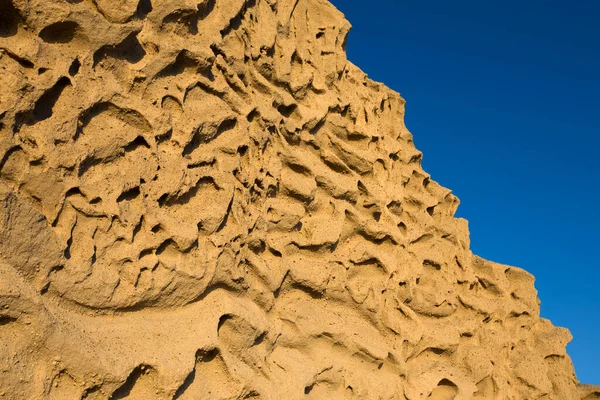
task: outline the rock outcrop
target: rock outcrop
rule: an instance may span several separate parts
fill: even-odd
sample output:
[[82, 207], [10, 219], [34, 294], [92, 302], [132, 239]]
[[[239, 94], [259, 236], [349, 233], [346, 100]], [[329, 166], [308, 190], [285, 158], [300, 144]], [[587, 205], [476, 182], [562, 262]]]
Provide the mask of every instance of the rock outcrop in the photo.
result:
[[467, 221], [453, 217], [459, 200], [422, 170], [420, 154], [403, 122], [405, 102], [399, 94], [372, 80], [346, 59], [345, 44], [350, 25], [326, 0], [0, 0], [0, 399], [294, 399], [298, 398], [427, 399], [599, 399], [599, 389], [578, 384], [565, 347], [571, 334], [541, 318], [532, 276], [523, 270], [486, 261], [470, 253]]

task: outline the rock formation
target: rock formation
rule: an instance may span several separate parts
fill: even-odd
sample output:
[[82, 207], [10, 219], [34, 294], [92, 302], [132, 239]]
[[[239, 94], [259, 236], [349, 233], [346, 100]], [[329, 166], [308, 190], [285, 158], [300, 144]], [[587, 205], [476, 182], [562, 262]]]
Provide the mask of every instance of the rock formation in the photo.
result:
[[483, 260], [470, 252], [467, 221], [453, 217], [459, 200], [422, 171], [420, 154], [403, 122], [405, 101], [397, 93], [371, 80], [345, 57], [345, 42], [350, 26], [341, 13], [324, 0], [0, 0], [0, 399], [246, 399], [588, 399], [600, 397], [598, 388], [579, 385], [565, 347], [571, 334], [541, 318], [532, 276], [523, 270]]

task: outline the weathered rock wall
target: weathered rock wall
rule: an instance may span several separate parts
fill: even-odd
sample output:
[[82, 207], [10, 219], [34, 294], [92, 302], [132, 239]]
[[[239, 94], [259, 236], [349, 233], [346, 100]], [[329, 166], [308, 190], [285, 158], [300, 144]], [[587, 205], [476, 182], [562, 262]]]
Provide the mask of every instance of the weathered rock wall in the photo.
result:
[[471, 254], [466, 220], [453, 218], [459, 200], [421, 169], [421, 156], [404, 124], [404, 100], [396, 93], [369, 78], [346, 59], [344, 46], [350, 24], [325, 0], [0, 0], [0, 399], [291, 399], [302, 398], [425, 399], [578, 399], [599, 394], [596, 388], [579, 386], [565, 348], [571, 334], [541, 319], [532, 276], [523, 270], [486, 261]]

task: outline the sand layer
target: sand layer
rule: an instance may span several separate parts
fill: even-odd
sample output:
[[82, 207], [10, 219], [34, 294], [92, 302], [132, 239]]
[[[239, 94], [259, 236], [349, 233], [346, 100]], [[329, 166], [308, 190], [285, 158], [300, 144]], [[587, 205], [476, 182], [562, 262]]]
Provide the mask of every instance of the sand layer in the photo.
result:
[[600, 399], [600, 389], [578, 384], [566, 347], [571, 335], [541, 318], [533, 277], [523, 270], [483, 260], [470, 252], [467, 221], [453, 217], [459, 200], [421, 169], [421, 156], [404, 124], [404, 100], [395, 92], [372, 80], [346, 59], [345, 42], [350, 26], [339, 11], [323, 0], [0, 0], [0, 398], [11, 399], [535, 399]]

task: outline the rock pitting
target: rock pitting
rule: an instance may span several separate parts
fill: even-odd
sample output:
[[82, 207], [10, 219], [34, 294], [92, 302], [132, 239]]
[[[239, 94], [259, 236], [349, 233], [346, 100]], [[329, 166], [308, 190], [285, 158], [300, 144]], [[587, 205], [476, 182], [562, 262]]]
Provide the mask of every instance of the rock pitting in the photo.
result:
[[467, 221], [453, 217], [459, 200], [422, 171], [420, 154], [403, 122], [405, 102], [399, 94], [372, 80], [346, 59], [345, 42], [350, 27], [344, 16], [325, 0], [0, 0], [0, 398], [13, 399], [353, 399], [600, 399], [600, 388], [579, 385], [565, 347], [572, 336], [541, 317], [532, 275], [520, 269], [483, 260], [470, 252]]

